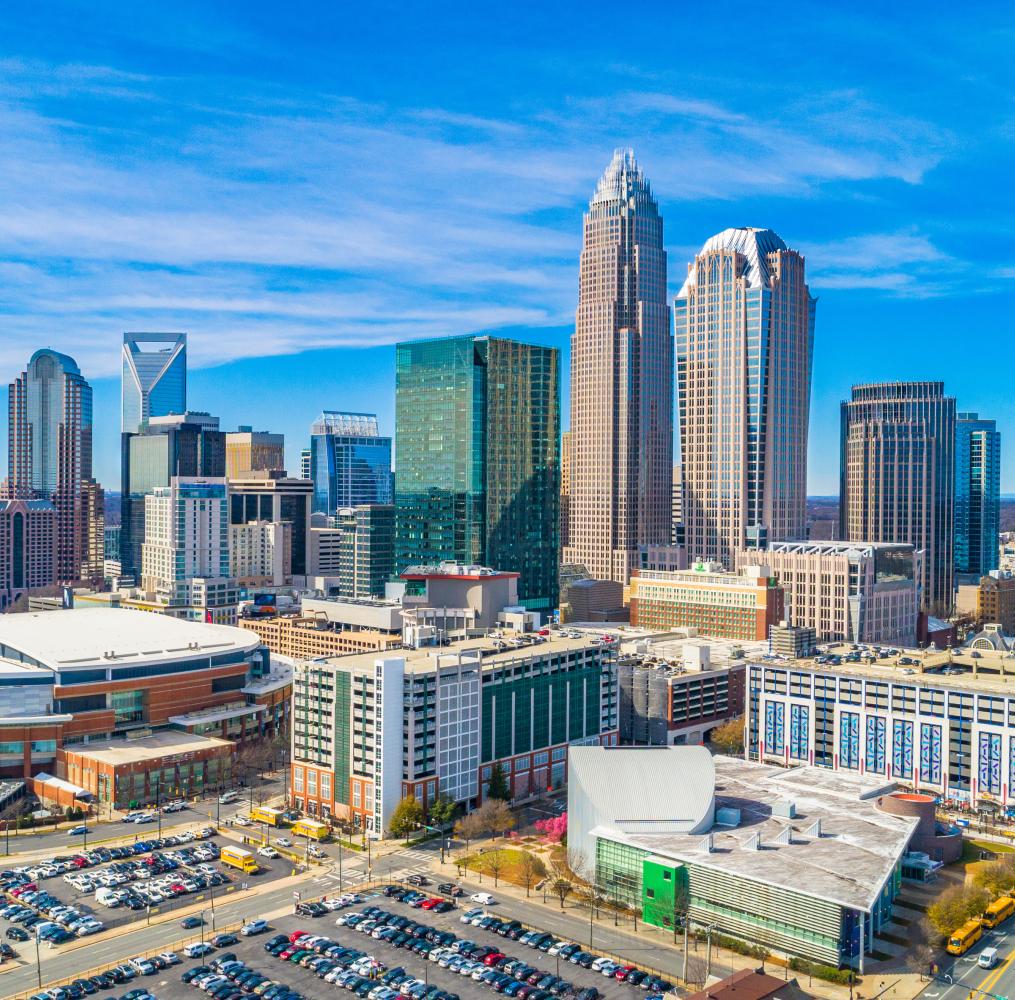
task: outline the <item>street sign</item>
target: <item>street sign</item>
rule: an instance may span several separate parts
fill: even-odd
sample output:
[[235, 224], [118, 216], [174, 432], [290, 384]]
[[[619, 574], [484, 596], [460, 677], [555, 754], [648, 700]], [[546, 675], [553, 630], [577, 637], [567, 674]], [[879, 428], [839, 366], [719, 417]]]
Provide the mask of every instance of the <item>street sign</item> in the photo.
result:
[[301, 899], [301, 895], [300, 891], [294, 889], [293, 893], [293, 897], [296, 901]]

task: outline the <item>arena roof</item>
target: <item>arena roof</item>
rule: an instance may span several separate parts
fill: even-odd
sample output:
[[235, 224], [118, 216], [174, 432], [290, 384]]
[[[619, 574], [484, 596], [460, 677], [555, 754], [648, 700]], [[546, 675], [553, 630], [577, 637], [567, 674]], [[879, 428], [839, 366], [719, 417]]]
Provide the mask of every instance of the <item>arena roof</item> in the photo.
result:
[[54, 671], [89, 666], [118, 667], [126, 664], [153, 663], [239, 651], [252, 651], [261, 644], [256, 633], [229, 626], [179, 620], [165, 615], [120, 608], [80, 608], [0, 616], [0, 654], [3, 658], [46, 667]]

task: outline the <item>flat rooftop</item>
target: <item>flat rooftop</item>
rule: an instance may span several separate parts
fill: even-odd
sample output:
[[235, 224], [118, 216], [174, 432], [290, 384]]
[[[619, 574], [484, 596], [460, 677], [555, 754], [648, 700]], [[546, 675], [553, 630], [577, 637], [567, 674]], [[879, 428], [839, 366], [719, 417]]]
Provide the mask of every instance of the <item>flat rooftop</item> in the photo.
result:
[[[1012, 680], [1015, 676], [1015, 655], [995, 650], [976, 650], [977, 656], [973, 656], [973, 650], [965, 648], [954, 651], [931, 649], [910, 650], [894, 647], [898, 655], [873, 658], [873, 662], [816, 663], [815, 657], [793, 658], [777, 656], [750, 656], [752, 664], [778, 669], [792, 669], [931, 687], [953, 688], [957, 690], [973, 689], [1007, 695], [1012, 694]], [[851, 642], [821, 644], [822, 652], [816, 656], [837, 655], [841, 657], [863, 651], [854, 649]], [[907, 664], [900, 662], [904, 657], [914, 662]]]
[[55, 670], [98, 665], [111, 666], [172, 660], [195, 656], [256, 649], [260, 641], [255, 634], [230, 626], [184, 621], [164, 615], [128, 609], [92, 607], [0, 616], [0, 645], [9, 648], [1, 650], [6, 659], [33, 658], [39, 665]]
[[[485, 668], [510, 662], [568, 652], [599, 648], [591, 639], [551, 638], [518, 646], [506, 645], [499, 649], [494, 645], [498, 640], [489, 636], [455, 642], [442, 646], [428, 646], [417, 649], [401, 647], [389, 650], [344, 655], [313, 661], [344, 669], [372, 670], [376, 660], [404, 658], [406, 671], [426, 672], [433, 669], [435, 660], [439, 660], [441, 666], [450, 666], [460, 654], [482, 652], [482, 663]], [[509, 642], [514, 633], [504, 630], [502, 642]]]
[[[896, 784], [852, 773], [807, 766], [787, 769], [719, 756], [715, 758], [715, 811], [727, 808], [740, 810], [740, 824], [733, 829], [716, 824], [711, 828], [712, 850], [707, 849], [707, 838], [700, 833], [688, 835], [669, 833], [621, 834], [609, 829], [592, 831], [660, 855], [833, 902], [845, 907], [869, 911], [905, 850], [918, 820], [889, 814], [878, 809], [877, 798], [894, 790]], [[794, 803], [795, 817], [776, 814], [786, 803]]]
[[157, 761], [169, 756], [192, 754], [205, 750], [232, 747], [233, 743], [227, 740], [172, 730], [168, 730], [133, 740], [116, 740], [94, 741], [84, 744], [75, 744], [65, 749], [70, 752], [115, 766]]

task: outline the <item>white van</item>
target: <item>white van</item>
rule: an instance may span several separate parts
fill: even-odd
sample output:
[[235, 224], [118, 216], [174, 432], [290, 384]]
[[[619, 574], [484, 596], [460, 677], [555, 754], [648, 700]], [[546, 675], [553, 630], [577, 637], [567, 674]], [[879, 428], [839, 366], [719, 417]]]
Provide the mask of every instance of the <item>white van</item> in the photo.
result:
[[229, 804], [238, 801], [239, 797], [238, 793], [235, 791], [228, 791], [219, 796], [219, 804]]
[[96, 902], [108, 907], [114, 908], [120, 905], [121, 901], [117, 894], [109, 888], [99, 888], [95, 895]]
[[988, 947], [981, 950], [979, 954], [977, 963], [979, 967], [987, 969], [993, 968], [997, 964], [999, 957], [997, 948], [993, 947]]

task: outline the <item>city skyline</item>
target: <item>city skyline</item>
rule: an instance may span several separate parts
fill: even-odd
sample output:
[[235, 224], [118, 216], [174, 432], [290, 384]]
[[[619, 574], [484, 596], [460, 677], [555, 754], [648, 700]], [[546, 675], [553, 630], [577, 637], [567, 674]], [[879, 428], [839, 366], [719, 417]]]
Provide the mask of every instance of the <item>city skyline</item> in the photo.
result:
[[[730, 226], [771, 227], [806, 257], [810, 290], [820, 298], [821, 338], [815, 349], [810, 493], [834, 493], [835, 409], [854, 382], [944, 377], [961, 406], [1004, 420], [1004, 390], [982, 378], [978, 356], [953, 349], [956, 329], [978, 329], [989, 343], [1015, 298], [1015, 242], [994, 224], [1012, 145], [1004, 114], [998, 37], [970, 13], [931, 8], [916, 26], [892, 10], [869, 16], [802, 9], [763, 62], [741, 70], [705, 40], [719, 32], [729, 45], [750, 45], [752, 33], [709, 12], [695, 19], [694, 38], [675, 61], [670, 39], [689, 30], [678, 12], [658, 6], [652, 15], [658, 29], [633, 52], [602, 25], [604, 9], [593, 3], [577, 20], [558, 10], [524, 10], [500, 33], [450, 13], [401, 12], [380, 38], [362, 10], [341, 23], [325, 11], [312, 38], [291, 23], [265, 28], [254, 6], [195, 13], [199, 28], [185, 31], [154, 8], [126, 21], [97, 14], [89, 24], [101, 41], [88, 47], [72, 15], [43, 28], [30, 17], [9, 17], [0, 85], [9, 150], [0, 170], [0, 196], [17, 209], [0, 222], [5, 330], [0, 356], [8, 380], [21, 362], [17, 344], [49, 345], [76, 358], [96, 390], [97, 429], [115, 424], [119, 338], [123, 330], [185, 329], [190, 332], [191, 406], [222, 414], [225, 429], [252, 418], [239, 405], [251, 385], [265, 398], [286, 398], [282, 431], [291, 442], [321, 408], [377, 409], [386, 433], [394, 410], [371, 403], [393, 387], [391, 346], [396, 340], [469, 333], [515, 337], [565, 349], [573, 307], [581, 209], [612, 148], [631, 144], [654, 183], [666, 227], [671, 274], [677, 277], [707, 236]], [[103, 484], [116, 488], [117, 444], [98, 434], [95, 468]], [[402, 72], [378, 73], [364, 62], [375, 42]], [[343, 60], [329, 58], [350, 30], [363, 42]], [[284, 390], [302, 370], [300, 400]], [[213, 65], [201, 56], [208, 47], [227, 50]]]

